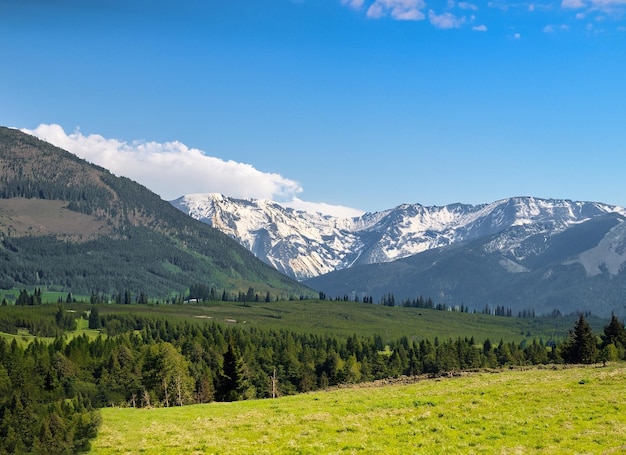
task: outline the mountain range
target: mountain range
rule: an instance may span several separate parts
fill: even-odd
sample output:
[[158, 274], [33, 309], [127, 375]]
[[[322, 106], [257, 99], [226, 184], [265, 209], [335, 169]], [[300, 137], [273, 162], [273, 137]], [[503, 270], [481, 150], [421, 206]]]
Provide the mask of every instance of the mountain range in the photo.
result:
[[66, 151], [14, 129], [0, 127], [0, 289], [40, 286], [52, 290], [86, 294], [93, 293], [110, 295], [127, 291], [137, 295], [143, 292], [153, 298], [167, 298], [172, 295], [181, 295], [193, 285], [199, 284], [236, 295], [249, 290], [284, 298], [306, 294], [313, 295], [312, 291], [259, 260], [237, 242], [221, 232], [184, 214], [146, 188], [126, 178], [115, 176], [105, 169], [89, 163]]
[[391, 209], [354, 218], [338, 218], [294, 210], [266, 200], [240, 200], [217, 194], [187, 195], [171, 203], [195, 218], [213, 226], [235, 239], [262, 260], [311, 287], [332, 296], [371, 297], [378, 299], [390, 293], [397, 299], [411, 299], [421, 295], [449, 305], [463, 305], [478, 309], [502, 306], [518, 311], [533, 309], [536, 313], [590, 311], [600, 314], [624, 313], [626, 301], [626, 209], [609, 204], [528, 197], [515, 197], [480, 205], [456, 204], [428, 207], [417, 204], [404, 204]]

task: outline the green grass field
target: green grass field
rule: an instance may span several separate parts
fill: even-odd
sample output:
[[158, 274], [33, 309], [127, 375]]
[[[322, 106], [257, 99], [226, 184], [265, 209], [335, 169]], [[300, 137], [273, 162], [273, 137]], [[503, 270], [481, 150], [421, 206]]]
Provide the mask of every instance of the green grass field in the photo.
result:
[[[52, 343], [55, 339], [52, 337], [38, 337], [29, 333], [29, 331], [25, 329], [19, 329], [16, 334], [12, 334], [0, 332], [0, 337], [4, 338], [10, 343], [14, 338], [20, 346], [25, 346], [37, 339], [46, 343]], [[88, 329], [88, 321], [81, 318], [76, 319], [77, 325], [76, 330], [64, 332], [68, 341], [78, 336], [87, 335], [90, 339], [94, 339], [102, 333], [98, 330]]]
[[620, 363], [602, 367], [551, 368], [474, 373], [447, 378], [421, 380], [410, 384], [382, 385], [378, 384], [264, 400], [190, 406], [177, 408], [134, 409], [108, 408], [102, 410], [103, 424], [90, 452], [96, 454], [344, 454], [487, 454], [624, 453], [626, 449], [626, 364]]
[[[101, 316], [112, 314], [131, 314], [165, 318], [172, 322], [216, 323], [263, 329], [286, 330], [302, 333], [346, 337], [353, 335], [370, 337], [380, 335], [385, 342], [396, 341], [405, 336], [412, 340], [426, 340], [472, 337], [480, 343], [488, 338], [492, 341], [518, 342], [543, 339], [559, 341], [565, 338], [577, 319], [577, 314], [558, 318], [523, 318], [411, 308], [395, 307], [349, 302], [307, 300], [264, 303], [213, 302], [206, 305], [125, 305], [101, 304], [97, 306]], [[595, 333], [600, 334], [608, 321], [590, 317], [589, 321]], [[69, 310], [89, 311], [95, 305], [75, 303], [62, 305]], [[29, 342], [33, 337], [23, 331], [17, 335], [0, 334], [8, 338], [16, 338], [21, 342]], [[37, 311], [36, 307], [22, 307], [24, 312]], [[75, 334], [82, 334], [86, 327], [81, 326]], [[98, 332], [88, 331], [88, 336], [95, 336]]]
[[[560, 340], [565, 338], [577, 319], [577, 315], [559, 318], [509, 318], [489, 315], [386, 306], [348, 302], [307, 300], [264, 303], [250, 303], [246, 305], [232, 302], [215, 302], [204, 306], [186, 305], [102, 305], [98, 307], [101, 315], [118, 312], [127, 312], [164, 317], [173, 322], [178, 321], [214, 322], [242, 326], [344, 337], [353, 335], [364, 336], [380, 335], [386, 341], [395, 341], [406, 335], [411, 340], [471, 337], [481, 342], [488, 338], [493, 341], [504, 340], [518, 342], [542, 338], [546, 341], [551, 339]], [[599, 334], [608, 321], [590, 318], [594, 331]]]

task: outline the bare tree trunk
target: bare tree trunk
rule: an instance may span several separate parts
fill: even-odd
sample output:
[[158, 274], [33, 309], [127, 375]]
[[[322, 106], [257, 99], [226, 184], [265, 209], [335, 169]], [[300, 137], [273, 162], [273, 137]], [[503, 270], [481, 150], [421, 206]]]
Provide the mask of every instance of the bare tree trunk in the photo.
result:
[[182, 380], [180, 374], [178, 374], [175, 379], [175, 383], [178, 395], [178, 402], [179, 406], [183, 406], [182, 386]]
[[277, 384], [276, 369], [275, 367], [273, 371], [272, 382], [272, 398], [276, 398], [277, 394]]
[[146, 390], [144, 390], [143, 396], [143, 400], [146, 407], [150, 407], [151, 405], [150, 395], [148, 391]]
[[167, 378], [164, 377], [163, 380], [163, 386], [165, 401], [166, 407], [169, 407], [169, 400], [168, 385]]

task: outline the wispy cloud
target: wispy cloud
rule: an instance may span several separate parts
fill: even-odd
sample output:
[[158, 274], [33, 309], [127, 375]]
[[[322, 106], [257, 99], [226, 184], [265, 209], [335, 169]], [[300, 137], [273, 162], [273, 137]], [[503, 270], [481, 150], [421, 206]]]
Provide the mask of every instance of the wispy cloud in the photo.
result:
[[393, 19], [400, 20], [423, 20], [425, 17], [423, 10], [427, 4], [422, 0], [375, 0], [375, 3], [371, 4], [367, 11], [367, 16], [375, 19], [390, 15]]
[[[565, 9], [584, 10], [590, 12], [597, 12], [611, 16], [622, 18], [626, 13], [626, 0], [562, 0], [561, 7]], [[582, 16], [579, 12], [578, 14]]]
[[429, 10], [428, 16], [431, 24], [437, 28], [441, 29], [445, 29], [460, 28], [465, 22], [465, 18], [457, 16], [449, 12], [445, 12], [441, 14], [436, 14], [433, 10]]
[[[379, 19], [387, 17], [397, 20], [420, 21], [428, 18], [430, 23], [436, 28], [443, 29], [459, 28], [466, 23], [470, 23], [475, 19], [472, 14], [469, 18], [464, 15], [468, 12], [474, 12], [479, 9], [476, 4], [465, 1], [448, 0], [443, 8], [444, 12], [438, 14], [431, 8], [426, 15], [426, 9], [427, 5], [425, 0], [370, 0], [369, 2], [365, 0], [340, 0], [342, 5], [350, 7], [357, 10], [361, 9], [365, 9], [367, 17], [374, 19]], [[475, 29], [481, 31], [486, 31], [486, 26], [479, 27]], [[466, 12], [463, 14], [456, 14], [452, 11], [461, 12]]]
[[587, 6], [585, 2], [582, 0], [563, 0], [561, 4], [562, 8], [571, 9], [578, 9], [583, 8]]
[[365, 0], [341, 0], [341, 3], [354, 9], [359, 9], [363, 7], [364, 1]]
[[[513, 18], [522, 21], [524, 16], [544, 14], [546, 23], [563, 20], [559, 12], [570, 11], [574, 14], [571, 19], [611, 19], [621, 21], [626, 17], [626, 0], [521, 0], [517, 1], [499, 0], [474, 0], [470, 1], [444, 0], [435, 1], [417, 0], [339, 0], [342, 5], [358, 10], [362, 10], [369, 18], [374, 19], [391, 18], [397, 20], [410, 20], [417, 21], [428, 19], [427, 23], [439, 29], [447, 30], [465, 27], [474, 31], [487, 31], [487, 24], [484, 19], [493, 19], [493, 15], [484, 12], [498, 10], [510, 21]], [[559, 26], [549, 25], [543, 29], [548, 33], [563, 29]], [[517, 13], [514, 15], [508, 14], [513, 11]], [[622, 30], [621, 24], [616, 30]]]
[[587, 7], [591, 7], [599, 9], [606, 9], [617, 8], [626, 6], [626, 0], [563, 0], [563, 3], [573, 4], [579, 6], [569, 6], [572, 7], [580, 7], [578, 8]]
[[[371, 19], [391, 18], [397, 20], [421, 20], [428, 19], [427, 23], [441, 30], [464, 28], [479, 32], [487, 32], [489, 20], [496, 20], [488, 11], [500, 11], [506, 20], [522, 20], [523, 15], [544, 15], [545, 23], [550, 24], [543, 28], [543, 33], [553, 33], [559, 31], [570, 30], [570, 24], [554, 25], [554, 22], [564, 20], [561, 13], [569, 11], [573, 13], [570, 19], [582, 20], [584, 19], [598, 21], [610, 19], [621, 22], [626, 16], [626, 0], [521, 0], [517, 1], [497, 0], [473, 0], [469, 1], [441, 0], [439, 2], [422, 0], [339, 0], [341, 4], [357, 10], [361, 10]], [[520, 39], [521, 35], [515, 34], [508, 37], [516, 40]], [[617, 24], [616, 30], [620, 31], [624, 30], [624, 25]], [[518, 28], [519, 24], [509, 24], [509, 28]], [[516, 11], [515, 16], [509, 13]]]
[[468, 10], [477, 11], [479, 7], [474, 4], [467, 2], [458, 2], [457, 6], [461, 9], [464, 10]]
[[260, 171], [251, 165], [210, 156], [198, 149], [191, 148], [180, 142], [176, 141], [162, 143], [143, 141], [135, 141], [129, 142], [106, 138], [97, 134], [84, 135], [78, 129], [68, 135], [60, 125], [52, 124], [42, 124], [33, 130], [21, 129], [25, 132], [71, 152], [84, 159], [107, 169], [114, 174], [127, 177], [140, 183], [161, 196], [164, 200], [171, 200], [185, 194], [214, 192], [233, 197], [276, 200], [282, 204], [305, 210], [338, 216], [355, 216], [364, 212], [354, 209], [322, 203], [307, 203], [296, 197], [304, 191], [299, 183], [275, 173]]
[[556, 26], [549, 24], [551, 25], [546, 25], [542, 30], [546, 33], [554, 33], [558, 31], [565, 31], [569, 30], [569, 26], [564, 24]]

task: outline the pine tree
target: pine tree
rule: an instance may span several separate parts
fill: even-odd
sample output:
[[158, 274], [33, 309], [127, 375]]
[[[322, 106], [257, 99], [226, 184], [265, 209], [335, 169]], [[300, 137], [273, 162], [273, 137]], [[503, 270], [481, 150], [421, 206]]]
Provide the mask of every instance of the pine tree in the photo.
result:
[[224, 401], [236, 401], [243, 398], [246, 387], [246, 381], [243, 361], [237, 348], [231, 340], [228, 344], [228, 348], [223, 357], [223, 373], [220, 381], [219, 394], [219, 398]]
[[581, 314], [573, 329], [570, 333], [570, 336], [563, 349], [563, 358], [568, 363], [584, 363], [586, 364], [593, 363], [596, 359], [597, 352], [596, 339], [590, 326], [585, 319], [583, 314]]
[[604, 327], [604, 334], [602, 337], [603, 342], [603, 346], [607, 346], [608, 344], [612, 344], [619, 348], [626, 348], [626, 331], [624, 323], [620, 322], [613, 313], [610, 323]]
[[19, 306], [25, 306], [30, 304], [30, 297], [27, 291], [28, 290], [22, 289], [24, 290], [21, 290], [17, 300], [16, 301], [16, 305]]
[[602, 336], [602, 347], [599, 358], [605, 363], [608, 361], [613, 361], [625, 358], [626, 352], [626, 330], [622, 321], [621, 323], [613, 313], [610, 323], [604, 327], [604, 333]]
[[99, 308], [96, 307], [92, 308], [89, 315], [88, 324], [89, 329], [100, 329], [101, 327], [101, 322], [98, 309]]

